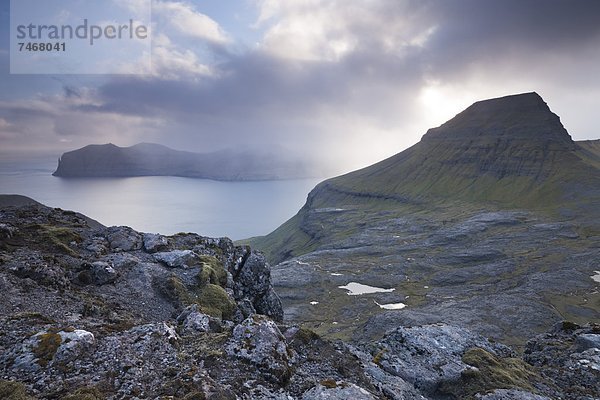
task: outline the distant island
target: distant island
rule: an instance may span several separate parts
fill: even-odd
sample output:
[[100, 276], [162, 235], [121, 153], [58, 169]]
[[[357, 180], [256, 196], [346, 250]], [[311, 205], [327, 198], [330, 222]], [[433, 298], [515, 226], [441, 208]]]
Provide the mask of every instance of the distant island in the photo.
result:
[[248, 151], [239, 151], [225, 150], [208, 153], [198, 153], [175, 150], [159, 144], [143, 143], [128, 147], [121, 147], [110, 143], [99, 145], [89, 145], [79, 149], [64, 153], [59, 159], [57, 168], [53, 175], [59, 177], [72, 178], [95, 177], [173, 176], [209, 179], [225, 181], [242, 181], [296, 179], [321, 176], [318, 171], [309, 167], [307, 163], [297, 160], [288, 160], [283, 155], [264, 154]]

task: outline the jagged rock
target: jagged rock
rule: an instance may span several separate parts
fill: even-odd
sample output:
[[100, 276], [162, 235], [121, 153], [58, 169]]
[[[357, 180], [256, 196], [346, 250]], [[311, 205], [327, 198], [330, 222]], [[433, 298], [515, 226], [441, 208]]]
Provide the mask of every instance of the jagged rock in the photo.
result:
[[518, 390], [510, 389], [497, 389], [491, 393], [483, 395], [478, 394], [476, 397], [477, 399], [486, 400], [550, 400], [550, 398]]
[[6, 356], [2, 357], [2, 363], [10, 366], [11, 370], [18, 372], [31, 373], [53, 365], [65, 365], [77, 359], [94, 347], [95, 341], [94, 335], [90, 332], [83, 330], [71, 329], [73, 330], [50, 331], [40, 332], [27, 339], [21, 344], [17, 345], [8, 352]]
[[85, 244], [85, 248], [89, 251], [93, 253], [97, 256], [107, 253], [109, 245], [107, 241], [104, 237], [99, 236], [95, 236], [88, 240]]
[[289, 379], [290, 373], [289, 365], [290, 355], [285, 338], [277, 326], [274, 322], [262, 316], [255, 315], [245, 320], [234, 328], [232, 338], [227, 347], [227, 354], [247, 360], [258, 367], [260, 371], [270, 379], [279, 382], [284, 382]]
[[376, 398], [366, 390], [357, 386], [357, 385], [350, 383], [332, 381], [327, 383], [327, 387], [320, 383], [312, 389], [308, 391], [302, 396], [302, 400], [345, 400], [349, 399], [358, 400], [375, 400]]
[[[331, 350], [325, 357], [299, 374], [292, 389], [282, 385], [293, 372], [286, 343], [276, 325], [266, 317], [258, 317], [254, 302], [265, 312], [281, 316], [281, 306], [269, 293], [272, 289], [267, 265], [254, 265], [252, 259], [247, 267], [257, 275], [258, 285], [241, 272], [247, 260], [236, 256], [244, 253], [227, 238], [213, 239], [193, 234], [184, 234], [167, 237], [168, 243], [183, 253], [167, 252], [170, 256], [192, 254], [194, 267], [187, 269], [185, 261], [173, 261], [171, 265], [181, 264], [184, 268], [173, 268], [155, 258], [156, 254], [142, 247], [142, 235], [128, 228], [89, 227], [73, 219], [73, 214], [63, 210], [29, 206], [24, 208], [0, 209], [1, 222], [19, 229], [10, 240], [0, 239], [0, 320], [0, 377], [22, 383], [33, 398], [75, 398], [89, 392], [98, 398], [195, 398], [220, 399], [250, 398], [297, 399], [314, 384], [308, 372], [320, 369], [320, 379], [331, 376], [353, 382], [352, 377], [342, 376], [333, 367], [340, 357]], [[238, 301], [248, 305], [248, 314], [255, 318], [245, 340], [237, 341], [244, 356], [228, 355], [236, 321], [243, 322], [244, 318], [233, 298], [236, 290], [245, 297]], [[230, 321], [204, 315], [209, 309], [217, 314], [226, 310]], [[236, 283], [231, 272], [237, 260], [242, 279]], [[89, 336], [83, 331], [64, 328], [71, 326], [83, 327]], [[52, 242], [40, 239], [39, 232], [45, 233]], [[168, 283], [173, 292], [171, 297], [164, 291]], [[238, 339], [246, 332], [237, 329]], [[41, 332], [38, 337], [32, 338], [33, 332]]]
[[196, 255], [193, 251], [189, 250], [175, 250], [168, 252], [160, 252], [153, 254], [155, 260], [164, 264], [169, 267], [174, 268], [187, 268], [194, 265], [198, 264], [198, 259]]
[[593, 348], [600, 349], [600, 334], [581, 334], [576, 337], [575, 343], [578, 352], [582, 352]]
[[220, 321], [219, 320], [201, 312], [197, 304], [189, 306], [177, 317], [177, 321], [181, 326], [181, 330], [183, 334], [193, 334], [201, 332], [219, 332], [222, 330]]
[[551, 379], [563, 392], [568, 399], [592, 399], [600, 398], [600, 354], [600, 349], [591, 346], [596, 344], [595, 339], [600, 333], [600, 327], [596, 325], [582, 327], [568, 322], [563, 322], [556, 325], [550, 332], [539, 335], [526, 343], [524, 354], [524, 360], [540, 369], [543, 375]]
[[466, 329], [440, 324], [408, 328], [401, 327], [386, 335], [377, 345], [372, 354], [384, 371], [399, 377], [412, 384], [426, 395], [434, 394], [444, 382], [457, 382], [463, 373], [472, 367], [462, 362], [462, 357], [469, 348], [480, 348], [494, 354], [507, 356], [511, 354], [510, 349], [502, 345], [490, 343], [486, 338], [476, 335]]
[[255, 309], [254, 306], [250, 300], [246, 298], [243, 299], [238, 301], [238, 307], [243, 316], [244, 320], [245, 319], [257, 313]]
[[129, 227], [122, 226], [120, 227], [109, 227], [106, 231], [106, 237], [109, 243], [111, 249], [118, 251], [130, 251], [142, 249], [142, 238], [140, 234]]
[[8, 224], [0, 223], [0, 238], [3, 239], [8, 239], [12, 238], [14, 234], [18, 231], [17, 228], [14, 227]]
[[373, 361], [380, 361], [371, 355], [353, 346], [347, 345], [348, 350], [350, 351], [362, 362], [364, 371], [366, 375], [374, 386], [379, 388], [390, 400], [426, 400], [415, 388], [414, 386], [397, 376], [387, 372]]
[[242, 293], [252, 298], [262, 295], [268, 291], [269, 287], [270, 270], [269, 269], [263, 254], [253, 251], [242, 256], [246, 259], [232, 273], [238, 286], [238, 292]]
[[41, 253], [33, 251], [31, 253], [21, 249], [6, 263], [6, 269], [22, 279], [29, 278], [41, 285], [58, 288], [66, 288], [70, 286], [70, 281], [67, 275], [67, 271], [60, 265], [55, 262], [45, 259]]
[[248, 299], [258, 314], [268, 315], [277, 321], [283, 321], [283, 309], [279, 298], [272, 287], [271, 281], [270, 268], [263, 254], [255, 251], [250, 251], [246, 248], [241, 248], [236, 252], [237, 260], [232, 266], [230, 272], [232, 274], [234, 282], [234, 293], [236, 300], [240, 301], [244, 299]]
[[112, 265], [106, 262], [98, 261], [91, 264], [91, 274], [93, 279], [93, 283], [97, 285], [102, 285], [114, 282], [119, 276], [117, 272]]
[[93, 349], [95, 342], [95, 338], [92, 333], [84, 330], [76, 329], [74, 330], [67, 330], [58, 332], [61, 338], [61, 343], [57, 350], [52, 363], [55, 363], [65, 365], [76, 360], [81, 357], [81, 355]]
[[266, 293], [255, 302], [255, 307], [257, 312], [271, 317], [276, 321], [283, 321], [284, 317], [284, 314], [281, 301], [279, 297], [271, 285]]
[[150, 253], [154, 253], [166, 250], [168, 246], [168, 242], [165, 237], [159, 234], [145, 233], [143, 236], [144, 249]]
[[112, 265], [114, 269], [118, 272], [122, 270], [130, 268], [136, 265], [141, 262], [138, 257], [131, 253], [112, 253], [103, 257], [101, 261], [104, 261]]

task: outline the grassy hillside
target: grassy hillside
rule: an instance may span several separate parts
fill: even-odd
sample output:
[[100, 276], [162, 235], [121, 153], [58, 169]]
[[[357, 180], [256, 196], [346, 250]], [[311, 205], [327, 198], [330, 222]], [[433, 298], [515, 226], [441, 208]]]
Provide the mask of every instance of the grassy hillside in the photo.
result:
[[[355, 226], [359, 229], [362, 220], [384, 210], [391, 216], [417, 212], [433, 213], [441, 209], [447, 210], [449, 206], [464, 209], [483, 207], [490, 209], [526, 209], [561, 218], [565, 217], [582, 216], [593, 222], [599, 220], [600, 188], [600, 141], [573, 142], [558, 118], [536, 93], [530, 93], [477, 102], [440, 127], [429, 130], [419, 143], [400, 153], [371, 166], [321, 183], [309, 194], [307, 202], [298, 214], [267, 236], [250, 240], [252, 245], [265, 251], [273, 263], [314, 250], [334, 237], [338, 238], [345, 233], [336, 230], [336, 209], [352, 209]], [[353, 221], [344, 221], [344, 227], [352, 226]], [[437, 217], [445, 218], [443, 211]]]

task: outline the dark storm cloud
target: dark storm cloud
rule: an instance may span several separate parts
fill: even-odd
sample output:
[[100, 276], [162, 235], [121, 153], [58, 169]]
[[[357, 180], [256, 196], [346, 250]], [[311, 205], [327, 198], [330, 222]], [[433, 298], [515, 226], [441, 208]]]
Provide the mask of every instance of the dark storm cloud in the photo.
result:
[[154, 113], [160, 110], [164, 112], [185, 113], [247, 117], [248, 113], [291, 112], [316, 112], [321, 106], [329, 104], [353, 106], [357, 104], [367, 108], [374, 101], [352, 93], [357, 89], [362, 89], [379, 81], [395, 84], [408, 85], [419, 76], [404, 65], [394, 65], [393, 60], [380, 58], [373, 63], [373, 55], [356, 54], [339, 63], [301, 63], [284, 60], [264, 54], [248, 54], [230, 60], [227, 64], [221, 65], [221, 76], [194, 82], [158, 79], [116, 79], [100, 88], [99, 93], [104, 101], [103, 110], [145, 114]]
[[[195, 84], [181, 81], [133, 79], [129, 81], [121, 79], [113, 81], [100, 89], [109, 110], [129, 112], [154, 112], [158, 109], [209, 114], [222, 113], [253, 113], [266, 107], [275, 106], [278, 112], [288, 108], [290, 112], [311, 111], [323, 103], [353, 103], [352, 91], [380, 82], [404, 88], [412, 82], [407, 89], [418, 87], [420, 78], [425, 74], [433, 72], [445, 75], [449, 72], [457, 73], [473, 62], [531, 61], [536, 55], [547, 53], [567, 56], [591, 45], [597, 48], [600, 38], [600, 1], [512, 0], [492, 0], [426, 1], [420, 0], [406, 3], [396, 2], [383, 2], [377, 9], [380, 13], [379, 18], [368, 21], [348, 21], [349, 30], [361, 40], [354, 51], [336, 63], [300, 63], [253, 52], [240, 56], [228, 55], [229, 60], [221, 65], [220, 77], [206, 79]], [[412, 24], [418, 28], [436, 27], [422, 48], [413, 48], [405, 55], [387, 54], [381, 47], [382, 37], [394, 34], [397, 24]], [[373, 104], [373, 98], [356, 105]]]
[[443, 75], [460, 72], [463, 67], [473, 62], [494, 63], [492, 62], [535, 62], [535, 58], [550, 54], [564, 58], [576, 56], [584, 48], [591, 47], [597, 50], [600, 37], [600, 2], [593, 0], [576, 0], [572, 1], [556, 0], [465, 0], [461, 1], [436, 1], [428, 2], [429, 19], [439, 27], [427, 47], [429, 64], [438, 73]]
[[[269, 24], [308, 21], [307, 31], [323, 32], [321, 37], [305, 39], [321, 41], [308, 48], [320, 49], [338, 41], [349, 49], [329, 58], [326, 50], [312, 58], [300, 58], [302, 47], [292, 40], [271, 34], [267, 25], [264, 43], [255, 48], [233, 51], [224, 44], [209, 49], [218, 63], [211, 66], [212, 73], [188, 79], [186, 75], [168, 73], [150, 77], [116, 77], [95, 88], [92, 101], [86, 101], [75, 87], [64, 85], [65, 98], [79, 100], [65, 106], [70, 112], [92, 115], [105, 115], [161, 119], [162, 125], [152, 132], [152, 139], [191, 148], [223, 147], [229, 144], [296, 147], [299, 154], [319, 149], [351, 158], [362, 149], [360, 143], [389, 143], [387, 152], [415, 141], [425, 130], [407, 133], [408, 122], [418, 119], [420, 90], [431, 84], [459, 86], [474, 78], [481, 87], [505, 88], [511, 81], [531, 83], [527, 85], [512, 84], [522, 91], [536, 90], [551, 93], [600, 91], [600, 80], [596, 71], [600, 56], [600, 1], [594, 0], [447, 0], [369, 1], [328, 0], [326, 6], [309, 3], [302, 8], [284, 8]], [[398, 133], [385, 137], [372, 137], [371, 129]], [[69, 127], [68, 132], [77, 132], [77, 118]], [[310, 13], [304, 20], [297, 19], [302, 12]], [[319, 9], [314, 18], [310, 6]], [[309, 26], [314, 19], [319, 27]]]

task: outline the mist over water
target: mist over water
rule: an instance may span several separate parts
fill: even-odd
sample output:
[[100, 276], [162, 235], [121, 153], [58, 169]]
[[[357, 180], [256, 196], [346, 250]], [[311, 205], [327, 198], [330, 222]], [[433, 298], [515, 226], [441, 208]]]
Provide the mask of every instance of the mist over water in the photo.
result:
[[201, 235], [215, 237], [227, 236], [235, 240], [269, 233], [295, 214], [304, 203], [308, 193], [321, 179], [312, 179], [248, 182], [223, 182], [199, 179], [168, 177], [100, 178], [70, 179], [58, 178], [51, 175], [56, 166], [56, 161], [39, 160], [32, 163], [0, 161], [0, 194], [21, 194], [32, 198], [46, 205], [80, 212], [107, 226], [116, 225], [126, 225], [140, 231], [167, 234], [182, 232], [195, 232]]

